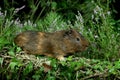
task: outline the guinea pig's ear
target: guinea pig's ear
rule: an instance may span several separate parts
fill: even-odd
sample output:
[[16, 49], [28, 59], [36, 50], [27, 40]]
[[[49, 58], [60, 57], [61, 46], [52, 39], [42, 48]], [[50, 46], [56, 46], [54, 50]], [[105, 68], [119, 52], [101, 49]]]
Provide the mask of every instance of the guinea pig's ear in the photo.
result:
[[74, 32], [72, 31], [74, 30], [70, 29], [68, 34], [72, 34]]
[[71, 30], [65, 31], [63, 36], [65, 37], [66, 36], [70, 36], [73, 32], [72, 28]]

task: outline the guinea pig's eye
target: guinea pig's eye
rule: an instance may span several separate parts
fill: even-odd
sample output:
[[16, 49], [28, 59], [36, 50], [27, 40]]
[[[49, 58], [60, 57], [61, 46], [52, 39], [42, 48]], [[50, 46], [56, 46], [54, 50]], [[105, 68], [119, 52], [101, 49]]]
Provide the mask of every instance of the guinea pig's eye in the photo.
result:
[[77, 41], [80, 41], [80, 38], [76, 38]]

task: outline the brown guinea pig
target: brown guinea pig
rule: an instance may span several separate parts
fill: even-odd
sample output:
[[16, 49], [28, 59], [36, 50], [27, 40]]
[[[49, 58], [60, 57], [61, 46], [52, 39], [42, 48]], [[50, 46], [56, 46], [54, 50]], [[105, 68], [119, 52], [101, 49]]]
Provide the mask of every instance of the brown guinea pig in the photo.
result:
[[69, 30], [64, 30], [58, 31], [51, 33], [42, 32], [36, 31], [26, 31], [19, 34], [15, 37], [14, 42], [26, 52], [24, 53], [35, 54], [44, 55], [52, 57], [54, 57], [60, 60], [64, 60], [64, 56], [66, 56], [70, 54], [73, 54], [75, 52], [79, 52], [83, 51], [88, 47], [89, 43], [80, 33], [73, 29]]

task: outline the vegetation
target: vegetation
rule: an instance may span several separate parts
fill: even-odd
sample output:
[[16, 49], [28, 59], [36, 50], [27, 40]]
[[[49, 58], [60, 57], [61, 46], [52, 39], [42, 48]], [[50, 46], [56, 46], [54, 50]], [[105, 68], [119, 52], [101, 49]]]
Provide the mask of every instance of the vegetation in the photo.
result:
[[[44, 9], [50, 5], [46, 6], [46, 2], [41, 3], [42, 0], [38, 1], [38, 4], [34, 5], [31, 1], [30, 5], [32, 6], [32, 10], [29, 14], [25, 14], [21, 13], [25, 16], [32, 16], [26, 18], [22, 22], [20, 18], [19, 20], [19, 15], [15, 19], [17, 13], [15, 13], [15, 9], [13, 9], [13, 7], [9, 9], [7, 8], [10, 4], [5, 0], [4, 0], [8, 6], [5, 8], [7, 10], [2, 12], [2, 8], [0, 14], [0, 77], [2, 80], [5, 79], [21, 79], [26, 80], [24, 79], [46, 80], [57, 80], [55, 79], [62, 80], [94, 80], [98, 79], [110, 80], [114, 79], [115, 80], [120, 79], [120, 35], [119, 20], [114, 20], [113, 15], [113, 10], [111, 10], [109, 4], [110, 6], [111, 1], [107, 0], [105, 3], [104, 0], [86, 0], [83, 2], [79, 3], [79, 0], [72, 0], [74, 1], [69, 0], [63, 1], [60, 5], [60, 3], [54, 0], [53, 1], [43, 0], [44, 1], [48, 1], [47, 5], [49, 2], [51, 6], [52, 7], [48, 9], [47, 8], [48, 12]], [[68, 57], [66, 57], [66, 61], [59, 61], [55, 59], [44, 56], [23, 54], [21, 48], [20, 48], [14, 44], [14, 37], [19, 33], [23, 31], [30, 30], [53, 32], [57, 30], [69, 29], [69, 27], [76, 29], [80, 32], [89, 40], [90, 44], [89, 48], [85, 51], [80, 53], [74, 53], [76, 54]], [[41, 9], [40, 15], [36, 18], [32, 18], [35, 14], [38, 7], [38, 6], [35, 5], [41, 5], [42, 11]], [[17, 9], [18, 11], [16, 12], [21, 12], [21, 9]], [[45, 16], [41, 17], [40, 16], [45, 13]], [[62, 14], [63, 10], [67, 11]], [[8, 15], [9, 10], [10, 11], [12, 12]], [[73, 9], [75, 9], [75, 12], [73, 13]], [[67, 14], [69, 11], [69, 15]]]

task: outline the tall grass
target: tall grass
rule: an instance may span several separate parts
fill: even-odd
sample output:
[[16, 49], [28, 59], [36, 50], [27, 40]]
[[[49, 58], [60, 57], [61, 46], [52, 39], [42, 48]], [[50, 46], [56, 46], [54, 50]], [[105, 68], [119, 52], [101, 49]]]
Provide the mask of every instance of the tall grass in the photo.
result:
[[111, 16], [111, 13], [108, 8], [107, 12], [105, 9], [104, 11], [104, 8], [98, 5], [96, 5], [96, 6], [93, 11], [94, 11], [94, 13], [91, 17], [91, 21], [90, 19], [88, 24], [90, 25], [86, 25], [88, 29], [88, 33], [89, 31], [88, 35], [90, 36], [88, 36], [91, 42], [92, 47], [91, 45], [92, 50], [91, 54], [95, 55], [94, 56], [94, 58], [97, 58], [110, 60], [114, 59], [112, 60], [119, 58], [120, 54], [119, 56], [118, 50], [120, 45], [117, 40], [118, 40], [120, 34], [115, 31], [114, 32], [115, 23], [116, 23]]
[[[86, 24], [85, 20], [86, 21], [82, 14], [78, 11], [78, 15], [76, 15], [76, 19], [73, 24], [73, 22], [64, 20], [62, 16], [57, 13], [53, 11], [49, 12], [44, 19], [40, 19], [38, 20], [34, 23], [30, 20], [23, 22], [20, 21], [19, 18], [15, 20], [12, 20], [12, 18], [8, 18], [5, 16], [7, 15], [0, 12], [1, 16], [0, 17], [0, 54], [4, 54], [5, 56], [1, 55], [0, 56], [0, 62], [1, 66], [0, 70], [0, 74], [2, 74], [2, 77], [6, 79], [18, 79], [20, 78], [25, 79], [29, 79], [29, 77], [33, 79], [53, 79], [77, 79], [86, 79], [90, 77], [90, 79], [92, 74], [93, 76], [92, 77], [96, 78], [96, 74], [102, 76], [106, 79], [110, 79], [111, 75], [118, 79], [119, 79], [120, 74], [118, 69], [120, 68], [119, 63], [120, 65], [120, 60], [118, 60], [120, 56], [120, 33], [114, 30], [116, 22], [112, 17], [111, 11], [109, 11], [109, 7], [105, 8], [101, 5], [95, 4], [94, 2], [95, 6], [93, 9], [93, 14]], [[89, 40], [90, 44], [89, 48], [86, 51], [76, 54], [74, 58], [74, 56], [67, 57], [67, 61], [65, 62], [60, 62], [54, 59], [48, 58], [47, 59], [52, 63], [49, 65], [53, 67], [52, 71], [48, 71], [48, 73], [44, 73], [44, 68], [42, 65], [42, 67], [38, 64], [36, 63], [42, 63], [40, 59], [42, 59], [41, 57], [37, 56], [29, 58], [25, 56], [15, 57], [20, 54], [21, 49], [15, 45], [13, 41], [15, 36], [21, 32], [24, 31], [29, 30], [42, 31], [49, 32], [53, 32], [57, 30], [70, 29], [68, 28], [73, 28], [77, 30], [81, 33]], [[6, 46], [8, 50], [7, 52], [5, 51], [4, 53], [4, 48], [6, 48]], [[101, 79], [98, 75], [97, 79]], [[4, 65], [8, 63], [8, 66]], [[16, 75], [17, 72], [20, 75]], [[32, 17], [34, 15], [34, 11], [33, 13]], [[33, 66], [37, 66], [37, 68], [35, 67]], [[7, 74], [7, 78], [5, 77]], [[6, 55], [10, 55], [8, 56], [7, 57]], [[114, 61], [114, 63], [111, 62]], [[101, 72], [100, 74], [98, 73]], [[8, 74], [13, 74], [11, 75]]]

